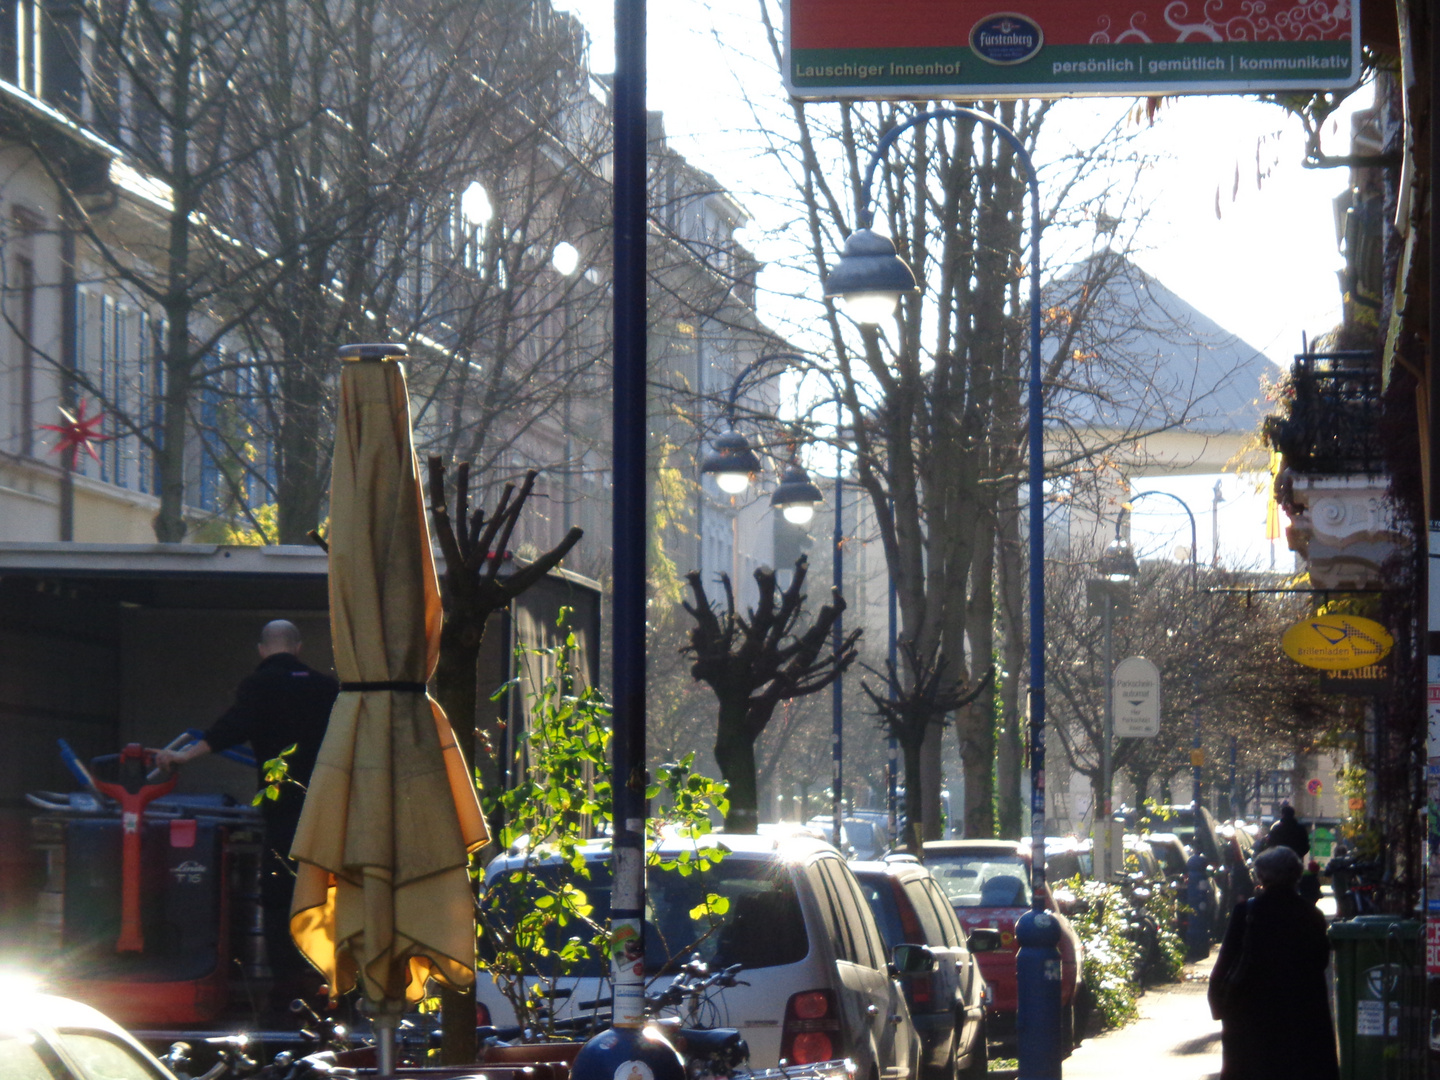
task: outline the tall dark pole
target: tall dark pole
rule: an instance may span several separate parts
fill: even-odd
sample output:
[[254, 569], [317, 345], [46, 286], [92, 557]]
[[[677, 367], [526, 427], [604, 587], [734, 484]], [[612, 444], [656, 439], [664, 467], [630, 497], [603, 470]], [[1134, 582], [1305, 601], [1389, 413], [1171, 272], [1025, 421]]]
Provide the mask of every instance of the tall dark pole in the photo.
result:
[[[614, 263], [613, 552], [613, 702], [614, 898], [612, 908], [612, 932], [643, 935], [644, 885], [643, 865], [645, 728], [646, 470], [646, 138], [646, 0], [615, 0], [614, 143], [613, 168]], [[616, 1026], [638, 1026], [643, 1017], [643, 973], [633, 972], [633, 965], [617, 961], [614, 973], [614, 1015]]]
[[[843, 814], [843, 674], [832, 683], [832, 814], [835, 846], [843, 851], [842, 834]], [[843, 473], [843, 455], [837, 444], [837, 457], [835, 479], [835, 503], [833, 521], [833, 539], [832, 584], [836, 597], [843, 595], [843, 543], [844, 537], [842, 523]], [[838, 614], [832, 627], [832, 646], [836, 657], [842, 656], [844, 643], [843, 614]]]
[[588, 1040], [571, 1066], [572, 1080], [612, 1080], [617, 1075], [652, 1075], [655, 1080], [685, 1080], [684, 1063], [665, 1039], [644, 1027], [644, 956], [645, 706], [645, 632], [647, 505], [646, 490], [647, 381], [646, 292], [647, 121], [646, 102], [646, 0], [615, 0], [615, 70], [613, 94], [614, 305], [613, 500], [612, 704], [613, 708], [611, 959], [614, 1027]]

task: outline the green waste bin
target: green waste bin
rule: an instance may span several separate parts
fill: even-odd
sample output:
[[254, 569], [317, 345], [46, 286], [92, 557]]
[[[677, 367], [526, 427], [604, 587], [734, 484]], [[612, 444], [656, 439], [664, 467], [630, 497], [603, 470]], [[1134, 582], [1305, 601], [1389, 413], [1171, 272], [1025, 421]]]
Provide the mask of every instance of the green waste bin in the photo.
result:
[[1329, 934], [1335, 957], [1336, 1018], [1342, 1080], [1419, 1080], [1423, 1075], [1425, 1041], [1422, 1029], [1425, 983], [1423, 960], [1423, 923], [1391, 915], [1366, 915], [1332, 925]]

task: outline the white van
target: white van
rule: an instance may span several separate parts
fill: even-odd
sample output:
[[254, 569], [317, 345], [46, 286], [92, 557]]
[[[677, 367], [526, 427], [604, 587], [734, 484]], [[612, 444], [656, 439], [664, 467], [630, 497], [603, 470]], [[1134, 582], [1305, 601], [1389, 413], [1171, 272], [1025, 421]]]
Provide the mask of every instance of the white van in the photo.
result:
[[[646, 964], [651, 993], [665, 987], [681, 964], [697, 953], [713, 970], [742, 963], [739, 978], [749, 983], [715, 992], [700, 1024], [738, 1028], [748, 1042], [754, 1069], [851, 1058], [859, 1080], [913, 1080], [918, 1074], [919, 1042], [876, 924], [855, 878], [833, 846], [811, 838], [713, 834], [704, 841], [727, 852], [709, 871], [689, 873], [651, 869], [647, 885]], [[608, 1011], [609, 981], [603, 958], [594, 957], [554, 975], [556, 1019], [583, 1018], [587, 1010]], [[592, 918], [603, 925], [609, 920], [609, 844], [601, 841], [582, 848], [591, 877], [578, 883], [594, 908]], [[476, 983], [481, 1015], [498, 1027], [515, 1024], [514, 1012], [493, 980], [482, 970]], [[487, 886], [527, 866], [527, 855], [498, 856], [486, 869]], [[558, 881], [563, 868], [556, 858], [529, 857], [529, 872]], [[719, 916], [704, 912], [707, 894], [725, 896], [729, 908]], [[573, 926], [555, 931], [555, 946], [579, 931]]]

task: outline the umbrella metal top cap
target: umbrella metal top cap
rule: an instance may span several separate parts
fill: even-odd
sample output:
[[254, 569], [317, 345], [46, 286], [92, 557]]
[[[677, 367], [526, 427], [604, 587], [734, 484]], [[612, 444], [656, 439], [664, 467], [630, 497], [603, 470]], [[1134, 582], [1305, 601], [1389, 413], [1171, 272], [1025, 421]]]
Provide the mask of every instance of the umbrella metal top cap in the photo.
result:
[[353, 361], [360, 360], [370, 360], [381, 361], [392, 358], [406, 357], [409, 349], [401, 343], [358, 343], [341, 346], [337, 354], [340, 359]]

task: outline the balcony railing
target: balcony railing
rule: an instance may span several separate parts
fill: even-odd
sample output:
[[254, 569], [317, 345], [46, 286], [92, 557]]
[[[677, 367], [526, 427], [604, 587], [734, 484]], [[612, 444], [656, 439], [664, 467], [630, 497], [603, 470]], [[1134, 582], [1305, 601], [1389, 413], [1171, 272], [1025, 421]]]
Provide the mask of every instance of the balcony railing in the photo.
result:
[[1266, 418], [1265, 439], [1284, 456], [1289, 467], [1301, 474], [1347, 474], [1384, 472], [1383, 452], [1379, 429], [1381, 376], [1372, 351], [1341, 351], [1297, 355], [1292, 368], [1288, 414]]

